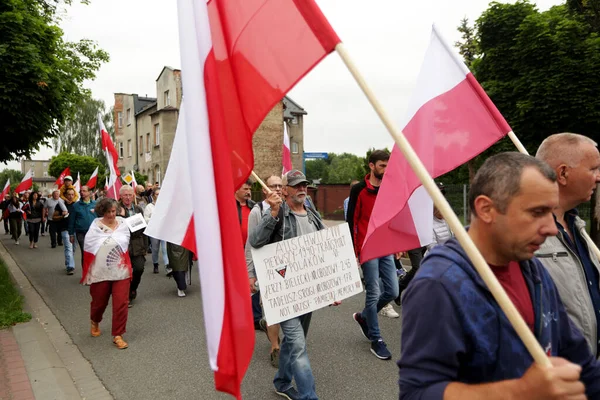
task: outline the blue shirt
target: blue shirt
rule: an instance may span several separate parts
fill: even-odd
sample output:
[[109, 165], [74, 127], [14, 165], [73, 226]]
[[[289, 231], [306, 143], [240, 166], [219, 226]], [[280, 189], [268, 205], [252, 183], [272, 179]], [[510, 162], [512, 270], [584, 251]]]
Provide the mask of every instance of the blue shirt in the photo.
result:
[[[600, 277], [597, 270], [591, 261], [587, 244], [575, 224], [575, 218], [578, 214], [578, 210], [575, 209], [565, 212], [565, 220], [573, 236], [574, 242], [559, 222], [556, 222], [558, 228], [561, 232], [569, 248], [573, 251], [580, 261], [583, 267], [588, 285], [588, 288], [595, 312], [597, 322], [597, 337], [600, 338], [600, 285], [599, 283]], [[600, 347], [596, 356], [600, 355]]]

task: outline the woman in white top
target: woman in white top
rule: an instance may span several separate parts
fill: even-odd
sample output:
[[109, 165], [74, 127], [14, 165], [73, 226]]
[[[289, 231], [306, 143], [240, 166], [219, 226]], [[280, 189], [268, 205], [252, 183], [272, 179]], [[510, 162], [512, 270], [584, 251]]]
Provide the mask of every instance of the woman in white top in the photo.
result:
[[117, 216], [119, 205], [114, 199], [106, 198], [97, 203], [95, 209], [96, 215], [101, 216], [93, 221], [85, 237], [84, 246], [84, 255], [82, 284], [89, 285], [92, 299], [90, 316], [91, 322], [91, 336], [96, 337], [101, 335], [99, 324], [112, 294], [112, 328], [113, 342], [117, 348], [124, 349], [128, 347], [122, 336], [125, 332], [128, 315], [129, 291], [132, 273], [132, 268], [128, 250], [130, 238], [130, 231], [122, 218]]
[[[169, 260], [167, 254], [166, 241], [150, 237], [152, 253], [152, 259], [154, 268], [153, 270], [154, 274], [159, 273], [159, 266], [158, 262], [159, 258], [159, 250], [162, 251], [163, 261], [167, 275], [168, 275], [170, 271], [169, 264]], [[160, 189], [154, 189], [152, 196], [152, 202], [146, 205], [144, 212], [144, 217], [147, 223], [149, 222], [152, 216], [158, 196], [160, 192]]]

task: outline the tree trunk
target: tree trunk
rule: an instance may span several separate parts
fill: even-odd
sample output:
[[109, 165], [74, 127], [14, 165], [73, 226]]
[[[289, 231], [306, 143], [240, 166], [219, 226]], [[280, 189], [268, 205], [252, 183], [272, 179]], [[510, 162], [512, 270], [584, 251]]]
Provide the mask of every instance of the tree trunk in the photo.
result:
[[591, 204], [591, 236], [592, 240], [596, 243], [596, 245], [600, 246], [600, 196], [598, 192], [600, 189], [600, 185], [598, 185], [597, 188], [592, 197]]

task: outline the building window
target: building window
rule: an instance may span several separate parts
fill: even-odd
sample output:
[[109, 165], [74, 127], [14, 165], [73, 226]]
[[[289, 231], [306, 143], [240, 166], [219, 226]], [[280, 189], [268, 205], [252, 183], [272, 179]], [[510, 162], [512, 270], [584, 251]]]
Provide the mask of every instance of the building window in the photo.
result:
[[299, 152], [299, 147], [297, 142], [291, 142], [291, 152], [294, 154], [298, 154]]
[[123, 125], [123, 116], [121, 111], [120, 111], [117, 113], [118, 117], [118, 126], [120, 129]]
[[128, 144], [127, 149], [128, 147], [128, 157], [132, 158], [132, 141], [130, 138], [127, 143]]
[[169, 90], [168, 90], [164, 92], [164, 105], [165, 107], [170, 105], [170, 97]]
[[35, 172], [33, 169], [31, 172], [31, 176], [34, 177], [35, 177]]
[[154, 169], [154, 182], [161, 186], [161, 175], [160, 166], [158, 165], [156, 165]]
[[138, 147], [139, 145], [139, 154], [142, 155], [143, 155], [143, 135], [140, 135], [139, 138]]
[[48, 177], [48, 172], [46, 171], [43, 172], [43, 177]]
[[131, 123], [131, 109], [127, 109], [127, 124], [130, 125]]
[[121, 160], [124, 156], [124, 146], [123, 142], [119, 142], [119, 157]]
[[154, 146], [159, 146], [160, 144], [160, 128], [159, 124], [155, 124], [154, 127]]
[[146, 151], [149, 152], [150, 152], [151, 144], [150, 137], [150, 133], [147, 133], [146, 138]]
[[46, 162], [44, 162], [43, 165], [44, 168], [48, 166], [48, 163]]

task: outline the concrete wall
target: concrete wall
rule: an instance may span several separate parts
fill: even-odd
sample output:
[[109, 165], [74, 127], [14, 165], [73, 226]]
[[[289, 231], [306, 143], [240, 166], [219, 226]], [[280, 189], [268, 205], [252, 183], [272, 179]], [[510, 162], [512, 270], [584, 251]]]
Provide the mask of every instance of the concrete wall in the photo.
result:
[[[181, 86], [181, 71], [165, 67], [156, 82], [157, 109], [159, 110], [170, 105], [171, 107], [180, 108], [182, 91]], [[165, 104], [165, 92], [169, 91], [169, 104]]]
[[280, 101], [269, 113], [258, 128], [253, 137], [254, 163], [254, 170], [259, 177], [263, 178], [272, 175], [281, 175], [282, 169], [283, 120], [283, 107]]

